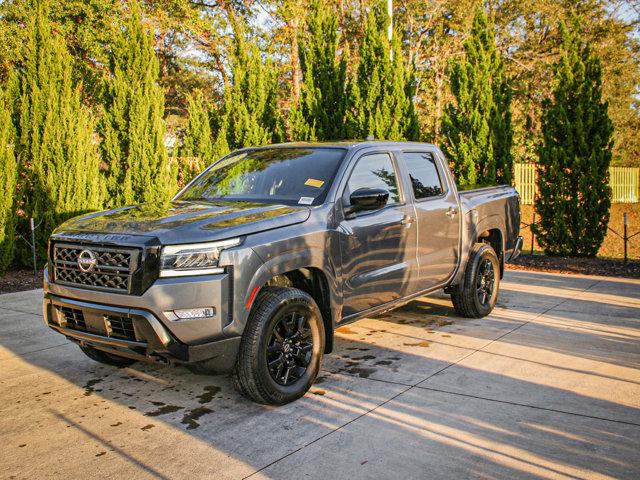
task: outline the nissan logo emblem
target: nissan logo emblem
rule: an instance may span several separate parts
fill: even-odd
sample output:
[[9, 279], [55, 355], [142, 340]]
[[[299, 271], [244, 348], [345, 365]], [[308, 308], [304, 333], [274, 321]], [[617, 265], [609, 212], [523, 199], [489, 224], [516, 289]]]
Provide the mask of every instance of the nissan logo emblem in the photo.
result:
[[78, 267], [82, 272], [86, 273], [92, 271], [95, 267], [97, 263], [97, 260], [95, 255], [92, 251], [88, 250], [84, 250], [80, 252], [77, 261]]

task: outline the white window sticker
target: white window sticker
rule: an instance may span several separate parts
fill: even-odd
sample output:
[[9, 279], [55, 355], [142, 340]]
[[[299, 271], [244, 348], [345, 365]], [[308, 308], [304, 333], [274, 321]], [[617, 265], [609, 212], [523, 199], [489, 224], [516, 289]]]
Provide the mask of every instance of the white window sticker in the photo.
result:
[[314, 197], [301, 197], [298, 203], [301, 205], [310, 205], [313, 203], [314, 199]]

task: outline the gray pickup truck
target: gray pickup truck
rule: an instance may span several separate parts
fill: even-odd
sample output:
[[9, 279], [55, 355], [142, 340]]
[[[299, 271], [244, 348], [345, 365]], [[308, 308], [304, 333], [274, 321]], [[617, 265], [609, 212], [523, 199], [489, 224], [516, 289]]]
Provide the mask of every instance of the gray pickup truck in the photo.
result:
[[441, 150], [431, 144], [388, 142], [348, 142], [324, 144], [285, 144], [238, 150], [219, 160], [195, 178], [169, 204], [130, 206], [75, 218], [61, 225], [50, 238], [48, 263], [44, 283], [44, 322], [74, 342], [93, 360], [122, 367], [139, 360], [183, 365], [200, 372], [233, 371], [238, 390], [260, 404], [285, 404], [305, 394], [318, 375], [323, 354], [332, 352], [335, 328], [348, 322], [393, 309], [429, 292], [444, 288], [460, 316], [479, 318], [489, 314], [494, 307], [505, 262], [518, 256], [522, 240], [518, 235], [520, 220], [518, 193], [509, 185], [459, 192]]

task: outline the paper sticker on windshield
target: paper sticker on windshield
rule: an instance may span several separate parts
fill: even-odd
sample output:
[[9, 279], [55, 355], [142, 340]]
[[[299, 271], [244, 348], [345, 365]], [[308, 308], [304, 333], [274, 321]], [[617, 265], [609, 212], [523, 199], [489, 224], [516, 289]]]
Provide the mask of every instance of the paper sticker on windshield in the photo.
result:
[[321, 188], [324, 184], [325, 183], [324, 181], [311, 178], [308, 178], [305, 183], [305, 185], [310, 186], [317, 188]]
[[298, 203], [301, 205], [310, 205], [313, 203], [314, 199], [313, 197], [301, 197]]

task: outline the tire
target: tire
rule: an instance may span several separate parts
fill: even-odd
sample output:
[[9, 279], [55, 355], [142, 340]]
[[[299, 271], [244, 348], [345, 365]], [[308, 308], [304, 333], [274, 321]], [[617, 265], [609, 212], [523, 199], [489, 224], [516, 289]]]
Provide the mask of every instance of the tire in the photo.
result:
[[324, 347], [324, 326], [320, 310], [310, 295], [298, 289], [279, 287], [263, 287], [252, 309], [242, 337], [234, 371], [235, 383], [236, 387], [242, 395], [258, 403], [274, 405], [286, 404], [303, 396], [313, 384], [320, 369]]
[[83, 353], [93, 360], [104, 364], [121, 368], [127, 367], [131, 365], [136, 362], [135, 360], [115, 355], [90, 347], [79, 346]]
[[456, 312], [461, 316], [468, 318], [481, 318], [487, 316], [495, 306], [499, 290], [500, 272], [500, 265], [496, 253], [490, 245], [482, 243], [476, 243], [472, 249], [465, 269], [464, 282], [460, 291], [451, 294], [451, 299]]

